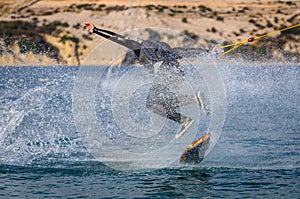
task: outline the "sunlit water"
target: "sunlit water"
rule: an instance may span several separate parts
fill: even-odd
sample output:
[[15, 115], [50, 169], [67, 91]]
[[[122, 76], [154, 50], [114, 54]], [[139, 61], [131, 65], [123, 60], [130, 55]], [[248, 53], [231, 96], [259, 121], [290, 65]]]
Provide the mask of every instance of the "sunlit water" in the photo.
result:
[[[218, 69], [223, 80], [226, 94], [226, 114], [224, 127], [220, 138], [217, 144], [198, 167], [169, 167], [156, 170], [146, 169], [131, 171], [121, 171], [110, 168], [95, 159], [82, 139], [82, 133], [77, 131], [73, 116], [72, 105], [72, 95], [78, 68], [74, 67], [0, 67], [0, 165], [0, 197], [7, 198], [80, 198], [123, 197], [151, 198], [155, 197], [172, 198], [197, 198], [201, 197], [218, 198], [300, 198], [300, 105], [299, 66], [223, 66]], [[96, 110], [103, 108], [95, 114], [101, 123], [105, 122], [105, 130], [110, 133], [109, 140], [118, 135], [113, 124], [107, 121], [111, 113], [106, 109], [105, 98], [96, 103]], [[161, 147], [154, 145], [147, 145], [139, 148], [145, 150], [149, 147]], [[168, 139], [170, 135], [165, 135], [164, 139]], [[205, 131], [205, 126], [199, 126]]]

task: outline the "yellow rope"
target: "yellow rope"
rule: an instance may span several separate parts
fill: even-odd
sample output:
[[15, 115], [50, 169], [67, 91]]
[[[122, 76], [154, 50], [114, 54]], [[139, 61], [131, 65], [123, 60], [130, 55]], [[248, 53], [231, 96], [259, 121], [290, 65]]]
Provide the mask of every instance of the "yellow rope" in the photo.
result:
[[230, 47], [234, 47], [222, 53], [221, 56], [225, 55], [230, 52], [247, 43], [249, 43], [262, 38], [275, 34], [279, 33], [286, 30], [294, 28], [300, 26], [300, 24], [297, 24], [286, 28], [275, 31], [259, 36], [255, 37], [251, 37], [246, 40], [239, 42], [235, 43], [222, 46], [220, 48], [224, 49], [225, 48]]

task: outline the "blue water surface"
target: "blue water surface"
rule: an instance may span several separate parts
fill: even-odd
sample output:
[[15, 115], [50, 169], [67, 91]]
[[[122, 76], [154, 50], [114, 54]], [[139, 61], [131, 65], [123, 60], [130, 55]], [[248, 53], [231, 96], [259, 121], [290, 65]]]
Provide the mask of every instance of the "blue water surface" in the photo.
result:
[[[226, 94], [226, 112], [225, 123], [219, 141], [199, 166], [170, 167], [158, 169], [145, 169], [124, 171], [111, 168], [95, 159], [81, 138], [81, 134], [77, 130], [73, 117], [72, 106], [72, 94], [79, 68], [75, 67], [0, 67], [0, 168], [0, 198], [203, 198], [300, 198], [300, 104], [299, 67], [294, 65], [268, 66], [243, 66], [223, 66], [219, 68]], [[106, 121], [104, 114], [108, 110], [96, 113], [101, 122]], [[96, 107], [105, 107], [105, 95]], [[107, 121], [107, 131], [115, 127]], [[125, 68], [119, 70], [130, 70], [130, 66]]]

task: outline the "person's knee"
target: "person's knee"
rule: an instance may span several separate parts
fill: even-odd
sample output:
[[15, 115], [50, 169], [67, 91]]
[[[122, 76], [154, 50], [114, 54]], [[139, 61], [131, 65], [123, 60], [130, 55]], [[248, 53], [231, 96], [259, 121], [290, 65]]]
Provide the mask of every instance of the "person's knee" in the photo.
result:
[[166, 114], [167, 116], [167, 111], [165, 107], [163, 105], [157, 104], [146, 104], [146, 107], [153, 112], [157, 114], [165, 116]]

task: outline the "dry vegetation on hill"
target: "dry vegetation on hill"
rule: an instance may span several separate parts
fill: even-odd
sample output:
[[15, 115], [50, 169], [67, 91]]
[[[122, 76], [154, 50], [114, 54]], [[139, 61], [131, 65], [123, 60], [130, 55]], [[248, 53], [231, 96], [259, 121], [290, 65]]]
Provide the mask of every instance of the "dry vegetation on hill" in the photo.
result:
[[[0, 26], [1, 32], [0, 43], [1, 65], [51, 65], [55, 64], [80, 65], [85, 63], [84, 59], [89, 55], [94, 48], [102, 44], [104, 40], [94, 35], [88, 34], [81, 24], [85, 21], [91, 21], [100, 27], [142, 39], [152, 38], [165, 41], [174, 46], [202, 47], [210, 50], [214, 46], [244, 40], [251, 36], [257, 36], [296, 24], [300, 21], [300, 1], [270, 1], [254, 0], [242, 2], [232, 1], [178, 1], [146, 1], [124, 1], [109, 1], [99, 0], [84, 1], [52, 0], [46, 1], [34, 0], [17, 1], [5, 0], [0, 3]], [[251, 44], [243, 46], [229, 54], [228, 57], [239, 56], [254, 61], [279, 61], [300, 62], [300, 27], [299, 27], [262, 39]], [[107, 49], [99, 52], [99, 56], [97, 61], [98, 65], [117, 64], [123, 59], [116, 60], [111, 50]], [[188, 41], [183, 35], [194, 39]]]

